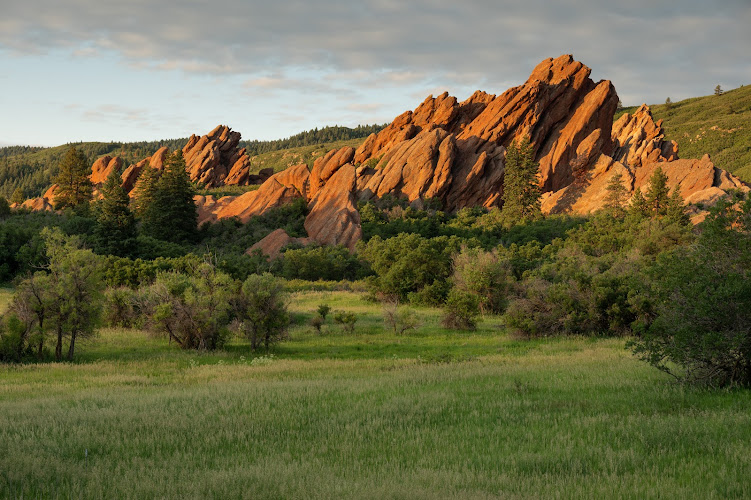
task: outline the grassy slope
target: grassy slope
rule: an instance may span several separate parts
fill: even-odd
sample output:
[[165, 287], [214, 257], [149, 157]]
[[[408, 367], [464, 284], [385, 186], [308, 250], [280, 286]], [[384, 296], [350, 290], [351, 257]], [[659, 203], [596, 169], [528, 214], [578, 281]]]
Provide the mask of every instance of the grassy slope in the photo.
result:
[[299, 325], [273, 358], [251, 359], [241, 342], [226, 352], [205, 355], [177, 350], [136, 330], [105, 330], [97, 343], [82, 346], [80, 363], [0, 368], [0, 496], [219, 498], [382, 497], [418, 498], [471, 497], [733, 497], [750, 496], [751, 394], [747, 391], [712, 392], [675, 386], [660, 373], [632, 359], [619, 340], [563, 339], [522, 343], [498, 331], [496, 318], [486, 319], [477, 333], [449, 333], [438, 328], [436, 310], [418, 310], [425, 325], [415, 334], [399, 337], [380, 331], [379, 308], [348, 293], [309, 293], [295, 297], [293, 308], [302, 320], [321, 302], [362, 314], [357, 334], [347, 337], [332, 327], [320, 338]]
[[[684, 158], [699, 158], [705, 154], [710, 154], [715, 165], [731, 172], [747, 182], [751, 182], [751, 85], [727, 91], [721, 97], [713, 95], [688, 99], [674, 103], [669, 108], [663, 104], [650, 106], [655, 119], [662, 119], [667, 138], [679, 143], [679, 157]], [[632, 112], [637, 108], [626, 108], [626, 111]]]
[[315, 159], [323, 155], [333, 149], [337, 149], [346, 146], [357, 148], [366, 138], [359, 138], [357, 139], [345, 140], [315, 145], [297, 147], [265, 153], [251, 157], [251, 164], [250, 173], [258, 173], [261, 169], [268, 168], [272, 168], [277, 172], [298, 164], [305, 163], [311, 168]]

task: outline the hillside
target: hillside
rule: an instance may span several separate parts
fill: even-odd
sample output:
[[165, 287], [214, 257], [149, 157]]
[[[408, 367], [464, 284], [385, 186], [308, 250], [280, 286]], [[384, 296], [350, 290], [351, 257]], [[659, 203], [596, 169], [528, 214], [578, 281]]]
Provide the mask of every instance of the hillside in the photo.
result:
[[[363, 125], [353, 128], [333, 126], [301, 132], [285, 139], [266, 141], [248, 140], [239, 142], [239, 146], [245, 148], [251, 156], [252, 173], [256, 173], [264, 168], [273, 168], [276, 172], [294, 164], [309, 163], [332, 148], [359, 145], [365, 137], [382, 129], [384, 125]], [[9, 198], [18, 187], [22, 188], [26, 198], [39, 196], [48, 189], [57, 173], [58, 163], [71, 144], [46, 148], [42, 147], [14, 146], [0, 148], [0, 196]], [[122, 157], [124, 168], [154, 154], [161, 147], [167, 146], [170, 150], [181, 149], [189, 142], [187, 138], [145, 142], [121, 143], [84, 142], [75, 144], [85, 155], [89, 163], [93, 163], [96, 159], [105, 155]]]
[[[746, 182], [751, 182], [751, 86], [746, 86], [727, 91], [720, 96], [711, 95], [683, 100], [668, 106], [664, 104], [650, 106], [655, 120], [663, 119], [662, 124], [667, 140], [675, 140], [679, 145], [679, 157], [684, 158], [698, 158], [708, 153], [716, 166], [734, 174]], [[622, 112], [633, 112], [637, 107], [623, 108]]]

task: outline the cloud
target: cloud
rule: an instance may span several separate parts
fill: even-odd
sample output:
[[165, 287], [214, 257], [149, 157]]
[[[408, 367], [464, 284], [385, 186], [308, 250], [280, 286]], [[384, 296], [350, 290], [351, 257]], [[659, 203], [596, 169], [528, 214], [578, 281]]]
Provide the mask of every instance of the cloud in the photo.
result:
[[[0, 25], [0, 49], [17, 53], [41, 53], [65, 46], [82, 58], [114, 50], [127, 64], [154, 69], [216, 75], [244, 75], [246, 90], [271, 93], [290, 91], [327, 93], [323, 86], [333, 85], [333, 92], [405, 87], [484, 89], [495, 94], [524, 81], [533, 67], [544, 58], [569, 53], [594, 69], [593, 77], [613, 80], [625, 103], [660, 100], [671, 91], [674, 99], [706, 92], [709, 85], [721, 79], [728, 86], [751, 82], [747, 52], [751, 42], [751, 7], [747, 0], [704, 1], [633, 0], [627, 3], [614, 0], [572, 0], [567, 2], [491, 0], [375, 0], [368, 2], [333, 0], [244, 1], [236, 0], [154, 2], [147, 0], [38, 0], [4, 5]], [[300, 75], [305, 72], [315, 75], [315, 82]]]

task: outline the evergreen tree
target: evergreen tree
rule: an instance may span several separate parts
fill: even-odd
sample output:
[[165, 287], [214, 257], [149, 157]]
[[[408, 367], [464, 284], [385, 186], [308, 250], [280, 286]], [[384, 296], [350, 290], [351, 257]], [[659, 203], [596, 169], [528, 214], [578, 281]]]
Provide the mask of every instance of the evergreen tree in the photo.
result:
[[14, 191], [11, 196], [10, 201], [11, 204], [20, 204], [24, 202], [26, 198], [23, 190], [20, 186], [14, 190]]
[[521, 141], [512, 143], [507, 150], [505, 165], [503, 200], [502, 212], [506, 220], [515, 222], [523, 220], [533, 220], [541, 217], [541, 193], [539, 183], [539, 164], [534, 161], [533, 149], [527, 137]]
[[688, 213], [686, 211], [685, 203], [681, 194], [680, 185], [676, 185], [671, 193], [667, 203], [666, 212], [666, 217], [670, 220], [685, 225], [689, 224], [690, 220]]
[[627, 199], [627, 191], [622, 182], [622, 173], [618, 172], [612, 176], [606, 188], [607, 192], [607, 195], [605, 199], [605, 207], [612, 215], [619, 217], [624, 214], [624, 206]]
[[722, 89], [720, 85], [719, 84], [715, 87], [714, 92], [714, 93], [717, 97], [718, 96], [722, 95], [724, 91]]
[[665, 101], [665, 106], [668, 110], [672, 108], [672, 101], [670, 97], [667, 97]]
[[142, 222], [145, 234], [163, 240], [175, 242], [188, 242], [194, 240], [197, 234], [197, 210], [193, 199], [194, 191], [187, 172], [182, 152], [178, 150], [171, 155], [165, 160], [163, 172], [156, 184], [152, 201], [143, 209]]
[[645, 197], [646, 203], [648, 210], [652, 216], [656, 215], [663, 216], [667, 213], [669, 194], [669, 189], [667, 185], [668, 178], [660, 167], [657, 167], [653, 174], [650, 178], [648, 191]]
[[4, 197], [0, 196], [0, 217], [3, 217], [9, 215], [11, 210], [8, 202]]
[[106, 179], [101, 191], [103, 198], [97, 202], [96, 207], [97, 224], [94, 230], [95, 246], [98, 253], [107, 255], [128, 256], [132, 254], [136, 244], [136, 226], [135, 219], [129, 207], [129, 197], [121, 185], [122, 180], [118, 171], [113, 169]]
[[91, 168], [88, 164], [84, 155], [73, 145], [66, 153], [59, 165], [59, 172], [55, 182], [60, 186], [55, 196], [55, 208], [58, 209], [70, 206], [75, 207], [89, 201], [92, 193], [92, 185], [89, 176], [91, 172]]
[[153, 203], [158, 181], [162, 172], [147, 165], [143, 169], [134, 188], [135, 194], [133, 202], [135, 216], [142, 220], [151, 218], [148, 211], [154, 208]]
[[629, 210], [631, 214], [642, 217], [649, 217], [649, 208], [646, 200], [642, 193], [640, 188], [637, 187], [631, 200]]

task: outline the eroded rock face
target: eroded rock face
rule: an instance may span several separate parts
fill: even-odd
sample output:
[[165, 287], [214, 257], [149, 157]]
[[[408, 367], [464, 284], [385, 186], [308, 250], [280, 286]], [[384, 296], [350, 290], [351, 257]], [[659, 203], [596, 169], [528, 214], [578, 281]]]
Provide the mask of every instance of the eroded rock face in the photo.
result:
[[96, 160], [92, 166], [92, 174], [89, 176], [91, 181], [95, 186], [103, 184], [112, 171], [119, 171], [122, 167], [122, 158], [117, 156], [113, 158], [107, 155]]
[[192, 135], [182, 151], [191, 180], [199, 183], [209, 188], [225, 185], [247, 185], [249, 178], [250, 160], [244, 148], [238, 148], [238, 144], [241, 138], [241, 133], [232, 131], [228, 126], [220, 125], [206, 135], [199, 137]]
[[674, 141], [665, 141], [662, 126], [662, 121], [654, 122], [650, 108], [644, 103], [633, 115], [627, 113], [623, 115], [614, 123], [612, 131], [612, 138], [614, 150], [613, 158], [620, 162], [637, 168], [644, 164], [662, 161], [672, 161], [678, 159], [678, 144]]
[[354, 192], [356, 184], [356, 168], [350, 164], [346, 164], [337, 170], [321, 190], [317, 192], [309, 204], [310, 211], [305, 221], [304, 226], [310, 237], [318, 243], [325, 245], [343, 245], [353, 251], [355, 245], [362, 237], [362, 231], [360, 223], [360, 217], [356, 207]]
[[251, 254], [258, 251], [272, 259], [278, 257], [282, 248], [291, 244], [295, 243], [303, 245], [308, 245], [313, 241], [309, 238], [295, 238], [288, 235], [285, 230], [280, 228], [275, 230], [264, 238], [247, 249], [246, 254]]

